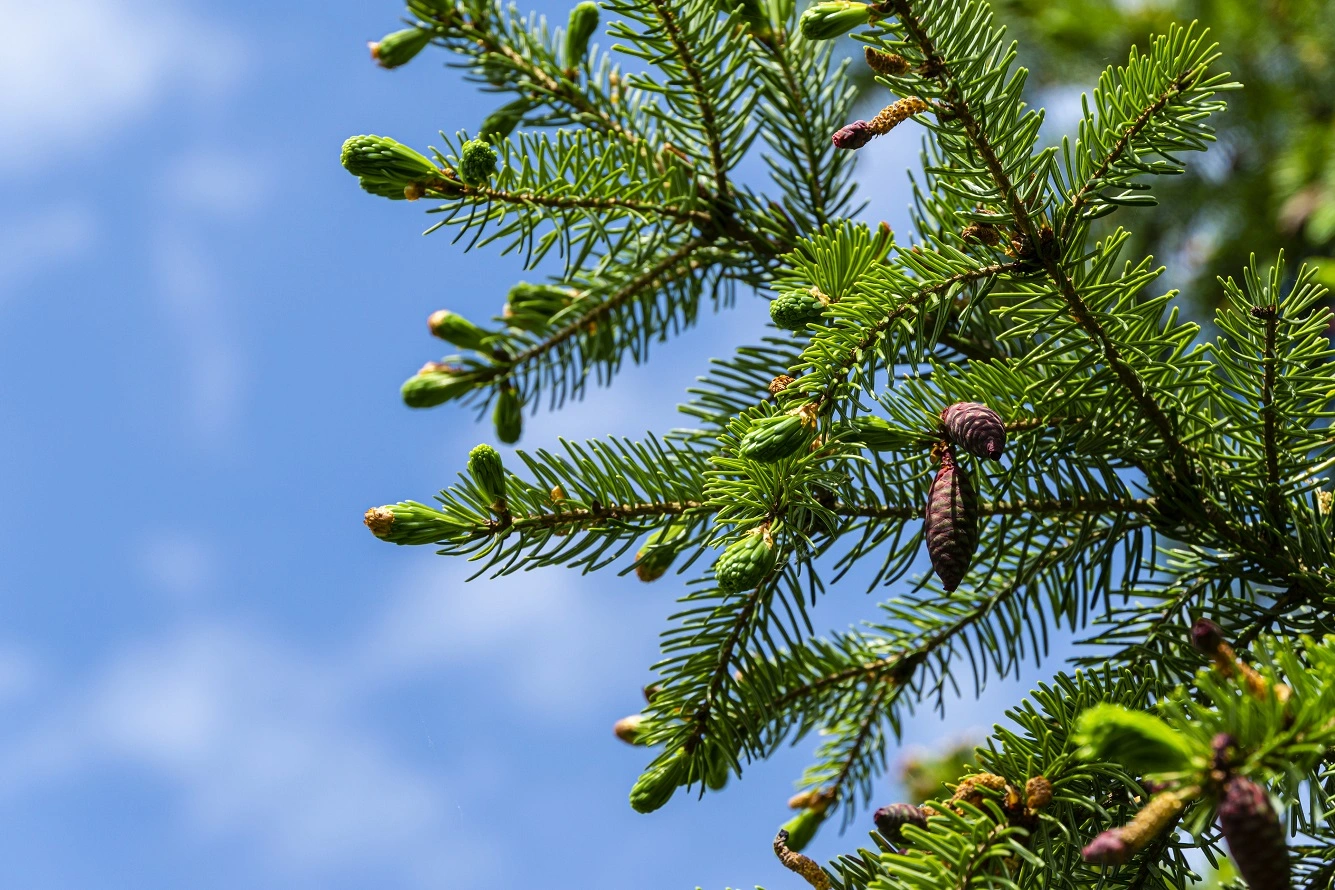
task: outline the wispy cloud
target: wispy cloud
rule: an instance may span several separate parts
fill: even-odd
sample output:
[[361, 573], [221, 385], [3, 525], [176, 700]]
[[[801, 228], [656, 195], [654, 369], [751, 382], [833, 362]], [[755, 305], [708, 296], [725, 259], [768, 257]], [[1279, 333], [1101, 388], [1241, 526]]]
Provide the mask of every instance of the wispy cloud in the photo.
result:
[[92, 210], [80, 204], [65, 203], [24, 214], [0, 226], [0, 295], [24, 283], [33, 275], [55, 263], [67, 260], [80, 254], [90, 246], [95, 237], [96, 225]]
[[245, 56], [239, 40], [218, 24], [167, 0], [48, 0], [42, 3], [0, 0], [0, 15], [10, 36], [0, 60], [0, 131], [9, 134], [6, 150], [0, 157], [0, 172], [31, 174], [36, 167], [49, 166], [97, 148], [116, 130], [128, 126], [173, 90], [208, 96], [236, 81]]

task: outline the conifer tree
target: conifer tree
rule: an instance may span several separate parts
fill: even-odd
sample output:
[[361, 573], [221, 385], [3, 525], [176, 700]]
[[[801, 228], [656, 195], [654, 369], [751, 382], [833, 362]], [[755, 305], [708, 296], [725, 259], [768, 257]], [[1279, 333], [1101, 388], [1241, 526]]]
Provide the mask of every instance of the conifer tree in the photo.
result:
[[[410, 0], [408, 26], [371, 47], [387, 68], [438, 47], [501, 100], [494, 114], [425, 155], [384, 136], [354, 136], [343, 145], [343, 163], [374, 196], [424, 201], [458, 237], [560, 267], [548, 281], [515, 283], [500, 317], [480, 326], [446, 309], [431, 315], [430, 331], [458, 350], [406, 381], [402, 397], [413, 408], [455, 402], [491, 411], [499, 440], [519, 439], [524, 412], [581, 397], [660, 341], [745, 290], [769, 296], [775, 330], [713, 366], [683, 409], [693, 426], [642, 439], [563, 442], [561, 451], [518, 452], [518, 467], [484, 444], [432, 505], [408, 500], [367, 511], [366, 525], [388, 543], [433, 545], [495, 574], [559, 565], [684, 583], [642, 713], [617, 723], [617, 735], [647, 752], [629, 803], [648, 813], [681, 791], [705, 795], [785, 743], [819, 730], [823, 739], [772, 847], [784, 864], [816, 888], [1137, 888], [1187, 883], [1194, 863], [1227, 850], [1254, 890], [1328, 886], [1335, 871], [1335, 833], [1329, 825], [1335, 719], [1332, 552], [1329, 319], [1311, 271], [1239, 258], [1238, 278], [1222, 280], [1215, 338], [1182, 317], [1152, 258], [1128, 253], [1118, 208], [1153, 203], [1155, 183], [1208, 145], [1231, 81], [1202, 25], [1173, 25], [1098, 78], [1076, 132], [1052, 146], [1039, 143], [1043, 114], [1023, 101], [1026, 76], [986, 0], [821, 0], [802, 10], [787, 0], [615, 0], [579, 3], [562, 30], [489, 0]], [[976, 752], [977, 766], [924, 806], [876, 797], [887, 749], [914, 708], [946, 706], [971, 679], [973, 692], [1042, 658], [1056, 633], [1092, 643], [1078, 664], [1040, 685]], [[908, 234], [854, 221], [853, 159], [910, 119], [927, 131]], [[858, 564], [895, 593], [860, 630], [817, 634], [820, 598]], [[853, 90], [835, 38], [856, 46], [884, 94], [884, 109], [867, 120], [849, 119]], [[822, 867], [800, 849], [830, 822], [868, 829], [870, 841]], [[772, 175], [767, 191], [738, 182], [735, 168], [749, 150], [763, 154]]]

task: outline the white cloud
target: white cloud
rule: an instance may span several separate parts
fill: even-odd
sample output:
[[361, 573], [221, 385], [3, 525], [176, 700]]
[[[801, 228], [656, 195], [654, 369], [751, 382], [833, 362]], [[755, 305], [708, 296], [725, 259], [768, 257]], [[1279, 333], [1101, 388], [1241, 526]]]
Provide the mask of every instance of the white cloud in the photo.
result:
[[215, 573], [216, 561], [212, 549], [205, 540], [177, 529], [167, 529], [148, 533], [140, 542], [137, 560], [140, 570], [152, 586], [167, 594], [178, 597], [194, 597], [201, 593]]
[[54, 263], [77, 256], [90, 246], [94, 238], [96, 226], [92, 212], [85, 206], [67, 203], [41, 209], [0, 227], [0, 294], [22, 284], [29, 276]]
[[39, 793], [44, 782], [94, 769], [147, 768], [178, 787], [186, 826], [200, 837], [243, 841], [275, 870], [296, 875], [331, 875], [345, 868], [374, 868], [385, 875], [386, 886], [438, 887], [485, 866], [501, 853], [448, 819], [447, 800], [460, 789], [438, 787], [439, 780], [402, 761], [349, 712], [354, 702], [332, 664], [302, 656], [245, 627], [185, 627], [165, 638], [129, 648], [100, 669], [88, 685], [60, 703], [21, 736], [0, 743], [0, 797]]
[[[204, 19], [167, 0], [0, 0], [0, 18], [10, 36], [0, 60], [0, 129], [10, 136], [0, 160], [0, 170], [29, 175], [35, 165], [52, 163], [62, 154], [95, 149], [112, 129], [127, 126], [170, 91], [177, 90], [206, 97], [234, 82], [241, 69], [243, 55], [240, 42], [215, 22]], [[154, 146], [143, 146], [143, 152], [156, 153]]]
[[253, 158], [212, 149], [199, 149], [181, 155], [168, 164], [160, 185], [163, 198], [173, 204], [227, 218], [240, 217], [259, 206], [272, 177], [267, 169]]
[[164, 233], [152, 243], [162, 305], [174, 330], [174, 342], [179, 345], [184, 368], [179, 380], [184, 389], [180, 402], [185, 406], [187, 427], [200, 443], [216, 447], [225, 442], [240, 414], [244, 371], [242, 359], [231, 328], [231, 316], [218, 275], [203, 251], [195, 241], [178, 233]]

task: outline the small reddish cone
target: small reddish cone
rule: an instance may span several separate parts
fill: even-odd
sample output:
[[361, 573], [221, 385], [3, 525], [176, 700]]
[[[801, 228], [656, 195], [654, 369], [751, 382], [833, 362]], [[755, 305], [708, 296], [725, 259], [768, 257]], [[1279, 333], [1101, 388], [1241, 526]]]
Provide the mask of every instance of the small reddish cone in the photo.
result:
[[1248, 778], [1234, 777], [1226, 785], [1218, 809], [1218, 821], [1237, 869], [1251, 890], [1289, 890], [1292, 884], [1291, 867], [1283, 828], [1263, 787]]
[[872, 817], [881, 835], [892, 844], [899, 846], [903, 845], [902, 828], [906, 825], [915, 825], [924, 830], [927, 826], [926, 815], [920, 807], [906, 803], [898, 803], [879, 808]]
[[983, 404], [974, 402], [959, 402], [945, 408], [941, 417], [951, 441], [959, 447], [980, 458], [999, 460], [1004, 449], [1006, 437], [1006, 431], [1001, 419], [995, 411]]
[[1218, 624], [1208, 619], [1200, 618], [1193, 623], [1190, 632], [1191, 645], [1198, 651], [1207, 655], [1214, 655], [1224, 641], [1224, 632]]
[[868, 144], [876, 134], [865, 120], [858, 120], [841, 128], [833, 134], [832, 141], [835, 147], [842, 150], [856, 150]]
[[965, 471], [956, 462], [952, 453], [946, 449], [941, 456], [941, 465], [929, 489], [925, 517], [924, 534], [931, 563], [946, 592], [954, 592], [967, 572], [978, 541], [977, 500], [976, 494]]

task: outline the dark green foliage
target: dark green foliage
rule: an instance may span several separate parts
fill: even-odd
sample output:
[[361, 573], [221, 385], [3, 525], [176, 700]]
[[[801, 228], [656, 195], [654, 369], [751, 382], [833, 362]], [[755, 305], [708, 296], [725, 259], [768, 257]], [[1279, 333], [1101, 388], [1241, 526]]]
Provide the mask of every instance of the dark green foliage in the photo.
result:
[[[653, 758], [631, 795], [636, 810], [657, 809], [680, 787], [714, 791], [784, 744], [819, 735], [789, 840], [836, 815], [846, 828], [878, 805], [890, 749], [907, 722], [1042, 666], [1056, 640], [1094, 644], [1014, 710], [978, 753], [979, 772], [920, 819], [905, 818], [826, 869], [836, 890], [1185, 890], [1195, 856], [1216, 857], [1227, 785], [1240, 776], [1285, 802], [1293, 880], [1326, 890], [1333, 866], [1335, 660], [1321, 635], [1335, 631], [1335, 482], [1335, 371], [1319, 271], [1233, 250], [1234, 278], [1195, 287], [1192, 299], [1224, 298], [1209, 331], [1181, 314], [1185, 302], [1123, 224], [1155, 230], [1189, 205], [1137, 211], [1179, 188], [1188, 153], [1207, 149], [1232, 82], [1202, 24], [1164, 25], [1102, 74], [1066, 139], [1039, 138], [1044, 114], [1025, 99], [1028, 74], [986, 0], [818, 1], [809, 12], [782, 0], [611, 0], [601, 8], [608, 35], [634, 71], [592, 44], [580, 63], [544, 23], [485, 0], [411, 2], [409, 13], [509, 110], [483, 131], [496, 146], [446, 140], [431, 162], [387, 140], [351, 143], [349, 169], [376, 195], [432, 198], [437, 224], [535, 264], [560, 258], [547, 283], [511, 288], [502, 325], [404, 386], [410, 404], [493, 400], [497, 437], [512, 443], [539, 397], [556, 407], [588, 390], [739, 291], [775, 294], [772, 336], [713, 363], [682, 409], [693, 427], [638, 441], [562, 442], [561, 453], [519, 451], [504, 481], [505, 508], [470, 481], [442, 490], [437, 508], [407, 502], [367, 514], [376, 536], [474, 558], [480, 573], [566, 565], [588, 572], [611, 565], [675, 588], [681, 604], [663, 635], [654, 693], [634, 731]], [[878, 102], [924, 135], [911, 230], [899, 235], [851, 219], [851, 154], [831, 139], [850, 124], [852, 85], [828, 38], [849, 31], [875, 66]], [[857, 581], [885, 595], [879, 612], [857, 628], [818, 633], [822, 596]], [[1029, 5], [1034, 19], [1088, 34], [1102, 0]], [[773, 180], [765, 187], [736, 180], [747, 153], [763, 156]], [[1232, 182], [1217, 163], [1211, 190], [1226, 197]], [[1203, 638], [1191, 629], [1203, 614], [1218, 626]], [[1235, 808], [1255, 819], [1256, 794]]]

